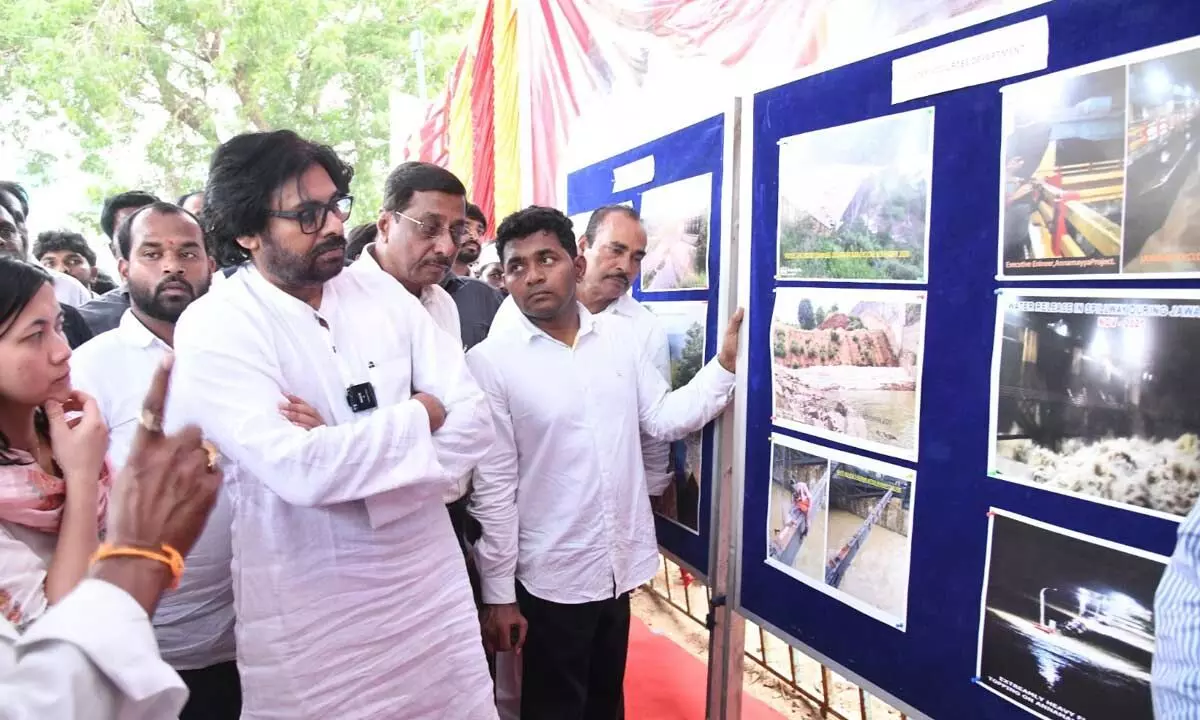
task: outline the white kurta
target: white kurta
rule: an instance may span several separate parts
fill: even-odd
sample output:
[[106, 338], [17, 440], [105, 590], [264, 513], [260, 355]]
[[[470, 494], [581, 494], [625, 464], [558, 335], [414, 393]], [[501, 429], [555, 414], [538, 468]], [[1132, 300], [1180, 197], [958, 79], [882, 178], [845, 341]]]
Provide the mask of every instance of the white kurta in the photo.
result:
[[0, 718], [7, 720], [166, 720], [176, 718], [188, 694], [178, 675], [160, 659], [147, 614], [128, 593], [102, 580], [86, 579], [21, 635], [0, 617]]
[[[186, 420], [197, 422], [237, 471], [229, 489], [234, 502], [233, 547], [238, 656], [243, 686], [243, 720], [491, 719], [496, 717], [478, 622], [462, 556], [441, 498], [448, 486], [485, 456], [494, 434], [485, 399], [467, 370], [460, 350], [401, 285], [381, 275], [343, 272], [325, 285], [319, 312], [274, 287], [252, 268], [245, 268], [192, 305], [177, 324], [173, 400]], [[308, 432], [292, 425], [278, 414], [284, 391], [298, 395], [318, 410], [328, 425]], [[431, 435], [424, 406], [409, 398], [414, 389], [438, 396], [448, 410], [446, 424]], [[380, 408], [355, 414], [347, 405], [346, 387], [370, 381]]]

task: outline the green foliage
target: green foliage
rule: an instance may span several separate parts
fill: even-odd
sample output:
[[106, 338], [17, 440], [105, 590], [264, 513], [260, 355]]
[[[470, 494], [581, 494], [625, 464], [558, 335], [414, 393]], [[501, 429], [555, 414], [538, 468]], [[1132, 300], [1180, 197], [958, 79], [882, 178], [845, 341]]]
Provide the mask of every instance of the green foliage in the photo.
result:
[[860, 318], [856, 316], [849, 316], [848, 321], [847, 330], [852, 331], [866, 329]]
[[801, 300], [798, 306], [798, 322], [800, 327], [805, 330], [811, 330], [817, 327], [812, 302], [806, 298]]
[[831, 331], [830, 339], [835, 345], [840, 344], [840, 337], [839, 333], [835, 330]]
[[798, 342], [793, 341], [790, 345], [789, 348], [790, 353], [794, 355], [799, 355], [802, 351], [802, 349]]
[[773, 345], [773, 353], [776, 358], [785, 358], [788, 353], [787, 347], [785, 341], [777, 338]]
[[[779, 239], [781, 264], [780, 273], [786, 277], [801, 277], [847, 279], [919, 280], [924, 270], [924, 256], [927, 186], [923, 180], [909, 177], [890, 177], [890, 167], [883, 177], [865, 182], [858, 198], [850, 206], [854, 214], [831, 228], [806, 214], [781, 226]], [[791, 253], [827, 253], [832, 256], [807, 259], [787, 259]], [[907, 257], [886, 257], [892, 253], [907, 253]], [[868, 256], [848, 257], [847, 253], [863, 253]]]
[[0, 129], [33, 152], [32, 176], [45, 167], [45, 156], [61, 151], [31, 131], [40, 119], [59, 119], [83, 147], [82, 169], [95, 174], [95, 187], [111, 190], [113, 150], [143, 144], [153, 177], [142, 178], [142, 184], [170, 198], [202, 186], [213, 146], [240, 132], [286, 128], [333, 146], [357, 168], [354, 186], [360, 222], [379, 205], [389, 160], [389, 100], [392, 89], [415, 94], [418, 78], [409, 35], [418, 28], [426, 35], [425, 61], [432, 92], [441, 85], [464, 43], [474, 4], [471, 0], [139, 0], [4, 0], [0, 5], [0, 101], [12, 110]]
[[672, 389], [677, 389], [687, 384], [698, 372], [704, 364], [704, 328], [702, 323], [696, 322], [688, 329], [680, 359], [672, 370]]

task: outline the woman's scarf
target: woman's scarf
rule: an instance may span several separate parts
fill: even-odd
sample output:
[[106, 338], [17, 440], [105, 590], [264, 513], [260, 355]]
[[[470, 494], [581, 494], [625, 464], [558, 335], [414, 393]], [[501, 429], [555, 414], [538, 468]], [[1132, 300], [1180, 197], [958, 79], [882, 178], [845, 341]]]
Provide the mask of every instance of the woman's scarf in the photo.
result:
[[[31, 455], [23, 451], [9, 449], [8, 453], [20, 464], [0, 466], [0, 520], [51, 534], [58, 534], [61, 525], [67, 489], [66, 482], [62, 479], [46, 473]], [[112, 483], [111, 469], [106, 459], [102, 467], [98, 483], [97, 524], [98, 533], [102, 536], [104, 532], [108, 500]]]

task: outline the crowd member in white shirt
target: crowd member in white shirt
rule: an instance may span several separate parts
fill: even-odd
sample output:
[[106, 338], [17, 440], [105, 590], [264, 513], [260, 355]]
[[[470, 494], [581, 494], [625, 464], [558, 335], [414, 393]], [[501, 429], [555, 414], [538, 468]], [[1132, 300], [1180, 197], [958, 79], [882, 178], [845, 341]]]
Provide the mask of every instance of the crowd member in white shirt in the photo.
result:
[[[243, 720], [375, 720], [379, 718], [493, 720], [496, 712], [465, 566], [441, 498], [489, 450], [494, 433], [485, 398], [467, 370], [458, 342], [437, 327], [420, 303], [397, 282], [379, 273], [343, 273], [352, 171], [329, 147], [306, 141], [290, 131], [240, 135], [214, 152], [205, 195], [205, 220], [210, 242], [226, 266], [250, 262], [189, 307], [175, 327], [175, 397], [182, 421], [196, 421], [227, 459], [233, 498], [234, 577], [238, 664], [243, 683]], [[309, 430], [296, 426], [279, 412], [288, 395], [306, 400], [327, 423]]]
[[622, 688], [629, 629], [629, 591], [653, 577], [658, 559], [639, 431], [671, 440], [697, 430], [722, 411], [731, 398], [741, 312], [730, 322], [718, 360], [708, 364], [689, 384], [674, 392], [643, 352], [634, 329], [626, 318], [606, 314], [594, 315], [578, 302], [576, 288], [586, 269], [568, 219], [558, 210], [534, 206], [509, 216], [498, 229], [496, 242], [511, 296], [497, 320], [498, 331], [468, 353], [469, 366], [488, 397], [496, 427], [497, 443], [479, 466], [470, 512], [482, 523], [483, 535], [476, 548], [483, 584], [485, 638], [498, 649], [522, 648], [521, 719], [526, 720], [577, 718], [607, 720], [624, 716]]
[[[159, 430], [169, 379], [169, 359], [161, 364], [141, 405], [143, 422], [137, 431], [125, 471], [118, 478], [107, 535], [110, 544], [97, 554], [87, 578], [22, 634], [0, 617], [0, 717], [18, 720], [165, 720], [176, 717], [188, 694], [178, 676], [159, 657], [149, 620], [162, 593], [183, 572], [184, 566], [172, 564], [171, 551], [186, 555], [200, 532], [221, 486], [222, 474], [204, 447], [198, 429], [189, 428], [169, 437]], [[66, 430], [79, 433], [81, 424]]]
[[[394, 169], [385, 183], [384, 205], [377, 222], [378, 233], [374, 242], [366, 246], [350, 272], [384, 275], [418, 298], [436, 324], [458, 342], [462, 356], [462, 329], [459, 310], [454, 298], [439, 284], [451, 269], [451, 265], [466, 234], [466, 189], [458, 178], [448, 170], [428, 163], [407, 162]], [[470, 482], [469, 471], [444, 496], [453, 527], [467, 562], [473, 593], [478, 599], [478, 581], [467, 553], [468, 547], [479, 535], [465, 509]]]
[[[29, 259], [29, 249], [28, 230], [25, 221], [28, 208], [24, 195], [16, 195], [14, 190], [6, 190], [4, 185], [0, 184], [0, 255], [15, 257], [24, 260]], [[67, 274], [48, 269], [53, 282], [54, 293], [60, 303], [73, 308], [88, 302], [92, 296], [91, 292], [79, 281]], [[20, 187], [9, 182], [8, 186]]]
[[[626, 205], [610, 205], [594, 210], [578, 243], [579, 251], [586, 261], [586, 270], [578, 288], [578, 300], [593, 314], [609, 313], [629, 319], [645, 356], [659, 371], [666, 381], [670, 384], [670, 359], [667, 334], [656, 316], [630, 295], [633, 280], [639, 275], [648, 240], [638, 212]], [[660, 496], [670, 483], [671, 476], [668, 472], [670, 444], [643, 434], [642, 439], [648, 489], [651, 496]]]
[[[77, 350], [71, 362], [73, 384], [94, 397], [111, 432], [109, 457], [117, 471], [125, 465], [137, 427], [142, 399], [162, 358], [171, 353], [176, 321], [190, 304], [208, 291], [215, 264], [208, 255], [200, 222], [190, 213], [174, 204], [159, 202], [140, 208], [119, 227], [116, 238], [122, 258], [118, 269], [132, 301], [116, 329], [101, 334]], [[227, 498], [220, 497], [205, 530], [187, 558], [188, 573], [178, 589], [165, 595], [153, 619], [162, 657], [178, 671], [191, 692], [180, 720], [238, 720], [241, 708], [241, 690], [236, 664], [232, 578], [231, 509]], [[168, 428], [174, 425], [174, 414], [168, 411], [164, 419]]]

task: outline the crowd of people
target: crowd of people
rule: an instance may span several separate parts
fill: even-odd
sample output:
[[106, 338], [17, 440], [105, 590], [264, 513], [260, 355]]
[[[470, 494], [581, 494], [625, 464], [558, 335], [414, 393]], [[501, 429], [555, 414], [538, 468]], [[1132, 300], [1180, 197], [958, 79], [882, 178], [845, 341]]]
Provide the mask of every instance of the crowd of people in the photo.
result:
[[[118, 261], [119, 278], [106, 281], [85, 238], [69, 232], [43, 233], [29, 243], [29, 198], [18, 183], [0, 183], [0, 374], [0, 615], [0, 701], [38, 718], [111, 717], [282, 720], [621, 718], [631, 591], [654, 576], [658, 560], [650, 499], [675, 481], [668, 445], [712, 421], [731, 401], [742, 313], [733, 314], [717, 354], [684, 388], [670, 390], [666, 331], [630, 294], [648, 241], [637, 211], [619, 204], [600, 209], [578, 230], [558, 209], [532, 206], [504, 218], [489, 241], [488, 222], [457, 177], [434, 164], [404, 162], [387, 176], [382, 207], [351, 228], [353, 170], [328, 146], [280, 131], [238, 135], [214, 150], [205, 189], [168, 202], [142, 191], [107, 199], [99, 222]], [[521, 658], [514, 705], [497, 704], [495, 659]]]

